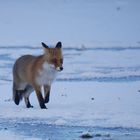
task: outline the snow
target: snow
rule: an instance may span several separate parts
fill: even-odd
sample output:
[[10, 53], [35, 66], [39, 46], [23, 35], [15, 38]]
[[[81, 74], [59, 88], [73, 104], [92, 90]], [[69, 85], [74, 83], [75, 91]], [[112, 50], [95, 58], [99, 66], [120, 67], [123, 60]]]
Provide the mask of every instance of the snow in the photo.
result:
[[[79, 126], [84, 127], [115, 128], [127, 128], [140, 129], [140, 117], [139, 104], [140, 94], [139, 89], [140, 81], [139, 77], [140, 71], [139, 65], [140, 54], [140, 49], [133, 49], [129, 48], [116, 50], [116, 49], [105, 48], [103, 49], [99, 48], [93, 49], [88, 48], [84, 49], [76, 49], [63, 48], [64, 58], [64, 70], [58, 74], [56, 81], [52, 85], [50, 102], [47, 105], [47, 110], [40, 109], [35, 93], [33, 92], [30, 97], [31, 103], [35, 108], [27, 109], [25, 105], [23, 100], [20, 105], [16, 106], [12, 100], [12, 67], [16, 59], [20, 56], [24, 54], [32, 54], [37, 55], [43, 52], [41, 47], [36, 48], [28, 47], [23, 48], [19, 46], [20, 47], [12, 47], [6, 48], [0, 47], [1, 54], [0, 55], [0, 72], [1, 70], [0, 77], [0, 87], [1, 91], [0, 98], [0, 133], [6, 130], [1, 130], [3, 127], [3, 123], [6, 122], [9, 124], [43, 124], [55, 126], [72, 126], [76, 127]], [[26, 137], [26, 133], [22, 135], [18, 136], [17, 133], [15, 135], [8, 130], [4, 134], [12, 137], [16, 136], [18, 140], [19, 139], [23, 139], [19, 136]], [[27, 138], [31, 138], [28, 135]], [[34, 136], [31, 136], [32, 139]]]
[[32, 138], [18, 135], [13, 133], [14, 132], [5, 131], [1, 130], [3, 131], [0, 131], [0, 135], [2, 139], [3, 140], [9, 140], [9, 138], [12, 140], [42, 140], [38, 138], [33, 138], [32, 136]]
[[[77, 51], [82, 55], [74, 54], [70, 50], [69, 53], [66, 51], [71, 57], [65, 57], [64, 69], [65, 70], [58, 74], [58, 79], [54, 82], [52, 86], [50, 102], [46, 105], [48, 109], [44, 110], [40, 109], [35, 93], [33, 92], [30, 97], [31, 103], [35, 108], [27, 109], [25, 105], [23, 100], [20, 105], [16, 106], [12, 100], [12, 65], [16, 57], [13, 57], [16, 52], [22, 53], [17, 48], [17, 51], [9, 50], [6, 53], [11, 54], [10, 57], [2, 60], [2, 67], [0, 67], [0, 81], [1, 83], [0, 87], [1, 91], [0, 98], [0, 119], [1, 125], [4, 121], [8, 121], [8, 123], [25, 123], [32, 124], [36, 123], [41, 124], [45, 124], [63, 126], [86, 126], [106, 128], [128, 128], [140, 129], [140, 113], [139, 109], [140, 95], [139, 89], [140, 81], [136, 79], [132, 80], [129, 76], [135, 77], [136, 72], [138, 76], [140, 70], [138, 69], [139, 63], [137, 58], [137, 54], [130, 59], [130, 64], [128, 61], [126, 64], [126, 59], [130, 57], [129, 51], [116, 52], [110, 52], [110, 55], [107, 55], [109, 51], [95, 51], [96, 57], [94, 58], [101, 56], [104, 61], [104, 64], [100, 59], [96, 60], [94, 59], [90, 60], [88, 59], [92, 58], [91, 51], [86, 52], [87, 59], [82, 56], [86, 53], [83, 51]], [[113, 79], [114, 76], [118, 77], [122, 70], [122, 76], [126, 75], [127, 78], [121, 81], [122, 80]], [[112, 77], [107, 79], [109, 80], [107, 81], [97, 79], [106, 76], [106, 72]], [[4, 132], [5, 135], [11, 135], [12, 138], [15, 139], [13, 134], [9, 133], [9, 129], [8, 132]], [[99, 69], [96, 65], [100, 65], [101, 71], [97, 70], [93, 72], [94, 68]], [[88, 78], [93, 76], [97, 77], [92, 80], [88, 80]], [[80, 79], [78, 81], [74, 79], [77, 74]], [[113, 55], [119, 53], [121, 57], [117, 57]], [[113, 58], [114, 56], [114, 61], [110, 62], [109, 58]], [[119, 64], [123, 66], [121, 69], [117, 67]], [[38, 49], [33, 51], [31, 48], [33, 55]], [[5, 54], [5, 51], [2, 49], [1, 53]], [[82, 80], [83, 76], [85, 76], [85, 80]], [[69, 66], [72, 62], [73, 67]], [[20, 136], [16, 139], [21, 139]], [[8, 62], [9, 67], [6, 66]], [[106, 63], [105, 59], [108, 59]], [[81, 73], [78, 71], [84, 71]], [[74, 80], [68, 80], [72, 78]], [[94, 61], [92, 63], [89, 61]], [[135, 69], [135, 74], [133, 71]], [[118, 59], [118, 62], [115, 61]], [[104, 54], [103, 56], [101, 52]]]
[[[8, 100], [11, 95], [11, 85], [4, 85], [0, 86], [1, 89], [5, 89], [4, 94], [0, 96], [0, 114], [1, 118], [6, 119], [12, 119], [12, 121], [16, 119], [19, 120], [23, 119], [28, 119], [33, 122], [39, 121], [47, 124], [58, 125], [82, 126], [115, 127], [140, 128], [140, 113], [138, 110], [140, 93], [139, 95], [138, 91], [140, 82], [128, 83], [114, 83], [82, 82], [55, 82], [52, 88], [51, 101], [47, 106], [47, 110], [40, 110], [35, 94], [36, 93], [32, 93], [31, 102], [35, 108], [31, 109], [26, 109], [24, 102], [23, 102], [18, 106], [15, 105], [12, 100]], [[91, 99], [94, 98], [94, 100]], [[64, 95], [66, 96], [61, 96]]]
[[3, 140], [9, 140], [9, 136], [11, 139], [19, 140], [19, 137], [9, 132], [1, 131], [0, 130], [0, 135]]
[[[101, 128], [124, 128], [131, 129], [127, 133], [131, 135], [131, 130], [140, 129], [140, 112], [139, 108], [140, 100], [140, 54], [140, 42], [139, 38], [140, 34], [140, 20], [139, 16], [140, 10], [140, 1], [136, 0], [93, 0], [58, 0], [44, 0], [40, 1], [36, 0], [25, 1], [9, 0], [0, 1], [0, 87], [0, 135], [4, 140], [11, 139], [17, 140], [24, 139], [38, 140], [41, 137], [31, 136], [26, 136], [26, 134], [18, 134], [16, 130], [12, 131], [3, 128], [6, 121], [9, 124], [22, 124], [26, 123], [31, 125], [38, 124], [44, 124], [54, 126], [90, 127]], [[12, 100], [12, 66], [17, 58], [24, 54], [29, 54], [38, 55], [42, 53], [41, 42], [43, 41], [51, 47], [59, 41], [62, 41], [64, 57], [64, 70], [58, 74], [56, 81], [52, 85], [50, 102], [46, 105], [48, 109], [44, 110], [40, 109], [35, 93], [33, 92], [30, 97], [31, 103], [35, 107], [28, 109], [25, 106], [24, 101], [17, 107]], [[88, 130], [83, 131], [88, 133]]]

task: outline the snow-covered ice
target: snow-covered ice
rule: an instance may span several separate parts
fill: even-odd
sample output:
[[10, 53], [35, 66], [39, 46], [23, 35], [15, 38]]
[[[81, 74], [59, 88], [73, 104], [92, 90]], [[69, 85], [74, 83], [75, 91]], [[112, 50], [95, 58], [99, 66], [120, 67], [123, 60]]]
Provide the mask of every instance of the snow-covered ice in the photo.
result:
[[[24, 127], [25, 123], [29, 128], [35, 125], [45, 125], [58, 126], [81, 127], [77, 129], [84, 127], [84, 131], [86, 131], [85, 127], [98, 128], [105, 128], [111, 130], [121, 128], [123, 129], [118, 131], [131, 130], [127, 132], [135, 131], [140, 129], [140, 113], [139, 108], [140, 94], [139, 90], [140, 80], [139, 75], [140, 71], [139, 66], [139, 57], [140, 49], [131, 49], [129, 48], [120, 50], [96, 49], [86, 49], [82, 50], [64, 48], [64, 71], [59, 74], [55, 82], [53, 83], [51, 93], [51, 99], [47, 106], [47, 110], [40, 109], [35, 93], [33, 92], [31, 96], [31, 102], [34, 107], [35, 108], [27, 109], [25, 105], [23, 100], [20, 105], [16, 106], [12, 100], [12, 66], [17, 57], [27, 52], [31, 53], [36, 55], [42, 53], [41, 47], [35, 49], [31, 47], [25, 47], [24, 51], [21, 51], [20, 47], [15, 49], [11, 48], [1, 48], [1, 62], [0, 87], [1, 91], [0, 98], [0, 114], [1, 130], [5, 125], [6, 121], [8, 129], [12, 129], [14, 123], [16, 125], [21, 124], [17, 127], [14, 130], [19, 127]], [[24, 138], [27, 132], [21, 128], [21, 132], [24, 131], [23, 138]], [[36, 137], [34, 138], [41, 138], [45, 135]], [[14, 136], [11, 132], [7, 132], [13, 136]], [[131, 138], [134, 138], [134, 136], [130, 134]], [[65, 128], [66, 131], [69, 128]], [[32, 138], [33, 136], [31, 132]]]
[[[139, 108], [140, 100], [140, 42], [139, 38], [140, 34], [140, 20], [139, 16], [140, 10], [140, 2], [137, 0], [93, 0], [76, 0], [62, 0], [58, 1], [56, 0], [28, 1], [6, 0], [0, 2], [0, 85], [0, 135], [4, 140], [11, 139], [17, 140], [24, 139], [52, 139], [63, 140], [80, 139], [80, 135], [84, 132], [90, 132], [94, 135], [99, 134], [105, 137], [105, 132], [113, 139], [117, 138], [120, 140], [132, 140], [140, 138], [140, 112]], [[16, 106], [12, 100], [12, 67], [16, 59], [23, 54], [31, 54], [38, 55], [42, 53], [42, 49], [40, 43], [43, 41], [52, 47], [58, 41], [62, 41], [63, 45], [64, 61], [64, 70], [58, 76], [52, 86], [51, 95], [51, 99], [47, 106], [48, 110], [41, 110], [39, 106], [35, 93], [33, 92], [30, 98], [34, 108], [30, 109], [25, 108], [23, 100], [20, 105]]]
[[[113, 83], [83, 82], [57, 82], [53, 84], [51, 98], [50, 104], [47, 105], [48, 109], [46, 110], [41, 110], [39, 107], [38, 102], [34, 93], [32, 93], [31, 102], [35, 108], [31, 109], [26, 109], [23, 101], [20, 106], [15, 105], [12, 100], [8, 100], [12, 96], [11, 89], [11, 85], [1, 85], [0, 88], [4, 89], [0, 97], [0, 115], [1, 119], [7, 119], [12, 120], [19, 119], [28, 119], [34, 122], [42, 122], [47, 124], [58, 125], [82, 126], [111, 127], [117, 127], [140, 128], [140, 113], [138, 109], [139, 107], [139, 102], [140, 94], [138, 91], [140, 82], [118, 83]], [[91, 99], [94, 98], [94, 100]]]

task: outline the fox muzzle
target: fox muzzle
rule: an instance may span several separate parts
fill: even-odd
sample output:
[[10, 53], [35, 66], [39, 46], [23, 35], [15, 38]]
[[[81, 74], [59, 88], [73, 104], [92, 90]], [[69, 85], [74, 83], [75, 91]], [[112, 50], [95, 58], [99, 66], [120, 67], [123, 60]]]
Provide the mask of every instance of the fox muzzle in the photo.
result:
[[63, 67], [57, 67], [56, 70], [58, 71], [62, 71], [63, 69]]

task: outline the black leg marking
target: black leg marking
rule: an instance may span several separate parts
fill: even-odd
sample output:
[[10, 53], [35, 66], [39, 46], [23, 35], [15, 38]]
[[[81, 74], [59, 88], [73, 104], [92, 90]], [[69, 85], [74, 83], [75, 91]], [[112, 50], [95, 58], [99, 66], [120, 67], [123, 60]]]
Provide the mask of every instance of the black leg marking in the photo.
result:
[[15, 100], [14, 100], [16, 105], [19, 105], [20, 99], [19, 94], [17, 89], [15, 95]]
[[23, 97], [24, 90], [16, 90], [15, 93], [15, 99], [14, 100], [16, 105], [20, 105], [19, 104]]
[[49, 102], [50, 96], [50, 92], [49, 90], [45, 97], [44, 102], [47, 103]]
[[41, 109], [47, 109], [45, 105], [44, 99], [41, 92], [41, 86], [34, 85], [34, 89], [35, 89], [38, 100], [39, 104]]
[[44, 99], [43, 98], [41, 92], [37, 93], [38, 100], [41, 108], [43, 109], [47, 109], [45, 105]]
[[26, 107], [29, 108], [33, 108], [33, 106], [31, 105], [28, 97], [25, 97]]

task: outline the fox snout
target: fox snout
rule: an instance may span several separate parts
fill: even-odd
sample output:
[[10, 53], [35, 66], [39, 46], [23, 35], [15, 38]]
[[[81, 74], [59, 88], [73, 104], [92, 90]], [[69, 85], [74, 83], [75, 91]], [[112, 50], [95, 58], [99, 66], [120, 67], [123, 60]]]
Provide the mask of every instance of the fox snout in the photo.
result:
[[58, 71], [62, 71], [63, 69], [62, 65], [61, 67], [57, 67], [56, 70]]
[[[62, 65], [58, 66], [60, 65], [50, 64], [50, 68], [55, 69], [55, 70], [60, 72], [61, 71], [63, 70], [63, 66]], [[47, 67], [47, 66], [46, 65], [46, 67]]]

